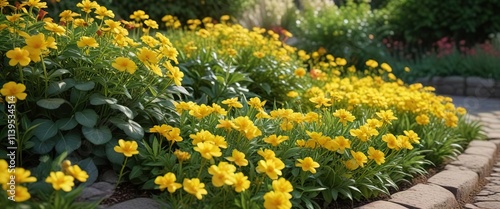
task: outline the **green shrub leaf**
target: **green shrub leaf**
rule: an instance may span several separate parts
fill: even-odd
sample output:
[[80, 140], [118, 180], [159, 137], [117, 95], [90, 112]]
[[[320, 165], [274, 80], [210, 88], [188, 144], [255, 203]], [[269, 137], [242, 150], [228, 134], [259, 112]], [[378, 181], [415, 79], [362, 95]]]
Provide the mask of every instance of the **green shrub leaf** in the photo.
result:
[[141, 177], [143, 175], [143, 171], [141, 170], [141, 166], [134, 166], [132, 169], [132, 170], [129, 175], [130, 180], [131, 179], [135, 179]]
[[49, 79], [50, 78], [58, 77], [65, 74], [70, 73], [70, 71], [66, 69], [58, 69], [54, 71], [49, 75]]
[[103, 144], [111, 140], [112, 136], [111, 130], [107, 127], [106, 126], [102, 126], [98, 128], [89, 127], [83, 126], [82, 131], [86, 139], [93, 143], [94, 145], [98, 145]]
[[39, 140], [36, 136], [31, 139], [35, 144], [35, 146], [33, 146], [33, 151], [37, 154], [46, 154], [50, 152], [54, 147], [56, 143], [56, 140], [53, 138], [43, 141]]
[[45, 141], [52, 137], [54, 137], [58, 132], [58, 127], [53, 121], [46, 119], [35, 119], [37, 120], [33, 121], [33, 125], [34, 123], [36, 126], [33, 131], [33, 134], [41, 141]]
[[61, 93], [65, 91], [74, 86], [75, 83], [73, 79], [69, 78], [68, 78], [61, 81], [55, 81], [50, 83], [48, 89], [47, 88], [47, 93], [50, 95], [56, 95]]
[[123, 154], [115, 152], [114, 149], [114, 147], [118, 145], [118, 140], [116, 139], [111, 139], [106, 145], [106, 156], [108, 160], [112, 163], [119, 165], [120, 165], [123, 163], [124, 159], [125, 158]]
[[113, 109], [118, 110], [123, 113], [130, 119], [134, 118], [133, 117], [133, 113], [131, 109], [125, 106], [117, 104], [110, 104], [109, 106]]
[[75, 118], [79, 124], [80, 124], [87, 127], [94, 127], [96, 124], [98, 119], [98, 115], [97, 114], [94, 110], [90, 109], [86, 109], [82, 111], [80, 111], [75, 113]]
[[59, 98], [50, 98], [48, 99], [42, 99], [38, 101], [37, 100], [37, 105], [46, 109], [51, 109], [51, 110], [59, 108], [66, 100]]
[[83, 160], [77, 163], [77, 164], [81, 169], [86, 171], [89, 176], [87, 180], [84, 184], [87, 185], [93, 184], [97, 179], [98, 175], [98, 171], [96, 166], [91, 158], [87, 158]]
[[56, 121], [56, 124], [59, 129], [64, 131], [73, 129], [74, 128], [78, 125], [78, 122], [74, 119], [76, 118], [73, 117], [69, 118], [63, 118]]
[[109, 121], [122, 130], [131, 138], [133, 139], [137, 139], [138, 140], [143, 138], [144, 136], [144, 130], [141, 125], [136, 122], [132, 120], [130, 120], [126, 121], [116, 117], [112, 118], [110, 118]]
[[81, 137], [79, 133], [74, 131], [73, 131], [61, 137], [57, 140], [57, 145], [56, 143], [55, 148], [58, 153], [63, 153], [61, 152], [67, 151], [68, 153], [69, 154], [80, 147], [81, 145]]
[[92, 90], [95, 86], [95, 82], [91, 81], [87, 81], [89, 82], [80, 83], [76, 84], [75, 87], [77, 89], [83, 91], [87, 91]]
[[116, 104], [117, 103], [117, 99], [113, 98], [109, 98], [102, 95], [98, 93], [95, 93], [91, 95], [89, 99], [91, 104], [94, 105], [112, 104]]

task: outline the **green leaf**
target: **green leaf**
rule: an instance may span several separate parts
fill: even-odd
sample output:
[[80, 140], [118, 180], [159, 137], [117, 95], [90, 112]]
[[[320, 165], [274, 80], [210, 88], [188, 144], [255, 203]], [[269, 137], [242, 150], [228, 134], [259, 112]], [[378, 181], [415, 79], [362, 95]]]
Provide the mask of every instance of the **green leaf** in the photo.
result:
[[118, 141], [117, 139], [113, 139], [106, 143], [106, 156], [109, 161], [115, 164], [120, 165], [123, 163], [125, 157], [123, 154], [115, 152], [114, 149], [114, 147], [118, 145]]
[[136, 122], [132, 120], [125, 121], [119, 118], [115, 117], [111, 118], [110, 117], [109, 121], [122, 130], [131, 138], [133, 139], [137, 139], [138, 140], [143, 138], [144, 136], [144, 130], [141, 125]]
[[80, 147], [81, 145], [81, 137], [79, 133], [74, 131], [73, 131], [59, 138], [56, 145], [55, 144], [55, 148], [58, 153], [63, 153], [61, 152], [67, 151], [68, 153], [69, 154]]
[[74, 119], [76, 118], [72, 117], [70, 118], [63, 118], [56, 121], [56, 125], [57, 125], [59, 129], [64, 131], [73, 129], [74, 128], [78, 125], [78, 122]]
[[143, 171], [141, 170], [141, 166], [134, 166], [131, 171], [129, 175], [130, 180], [131, 179], [135, 179], [141, 177], [143, 175]]
[[56, 70], [51, 73], [50, 72], [49, 78], [59, 77], [60, 76], [65, 74], [70, 73], [70, 71], [66, 69], [58, 69]]
[[133, 117], [133, 113], [131, 109], [125, 106], [117, 104], [110, 104], [109, 106], [113, 109], [118, 110], [123, 113], [130, 119], [134, 118]]
[[98, 115], [97, 114], [94, 110], [90, 109], [86, 109], [82, 111], [80, 111], [75, 113], [75, 118], [79, 124], [80, 124], [87, 127], [94, 127], [96, 124], [98, 119]]
[[33, 121], [33, 123], [36, 127], [34, 128], [33, 133], [40, 141], [45, 141], [52, 137], [54, 137], [58, 132], [58, 126], [52, 121], [48, 119], [37, 119]]
[[87, 158], [77, 163], [81, 169], [86, 171], [89, 176], [89, 177], [87, 180], [84, 184], [86, 185], [90, 185], [94, 183], [97, 179], [98, 175], [98, 171], [96, 166], [93, 161], [92, 158]]
[[92, 90], [95, 86], [95, 82], [91, 81], [87, 81], [89, 82], [80, 83], [76, 84], [75, 87], [77, 89], [83, 91], [87, 91]]
[[117, 99], [113, 98], [109, 98], [102, 95], [98, 93], [95, 93], [91, 95], [89, 99], [91, 104], [94, 105], [112, 104], [116, 104], [117, 103]]
[[46, 109], [51, 109], [51, 110], [59, 108], [62, 104], [66, 102], [66, 100], [59, 98], [50, 98], [48, 99], [42, 99], [38, 101], [37, 100], [37, 105]]
[[50, 83], [48, 89], [47, 88], [47, 93], [50, 95], [56, 95], [61, 93], [65, 91], [74, 86], [75, 83], [73, 79], [71, 79], [67, 78], [69, 79], [65, 79], [62, 81], [55, 81]]
[[105, 144], [107, 142], [112, 139], [112, 134], [109, 128], [105, 126], [101, 126], [98, 128], [89, 127], [83, 126], [82, 129], [82, 133], [84, 134], [85, 138], [91, 142], [95, 145]]
[[167, 89], [169, 92], [176, 93], [180, 93], [186, 95], [190, 95], [190, 93], [182, 86], [171, 86]]
[[46, 154], [50, 152], [54, 147], [56, 143], [57, 142], [53, 139], [52, 138], [44, 141], [39, 140], [36, 136], [29, 141], [33, 141], [35, 143], [35, 147], [34, 145], [33, 148], [34, 153], [39, 154]]

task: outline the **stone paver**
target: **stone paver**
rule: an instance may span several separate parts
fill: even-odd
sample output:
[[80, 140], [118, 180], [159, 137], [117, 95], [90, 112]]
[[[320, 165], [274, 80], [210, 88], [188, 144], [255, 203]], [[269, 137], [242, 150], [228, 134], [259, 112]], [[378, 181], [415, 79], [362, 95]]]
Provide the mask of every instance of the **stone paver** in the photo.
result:
[[411, 208], [432, 209], [437, 209], [458, 208], [459, 206], [454, 194], [440, 186], [432, 184], [417, 184], [407, 190], [395, 193], [396, 194], [391, 195], [391, 199], [389, 201]]
[[474, 189], [478, 183], [479, 179], [478, 174], [470, 170], [445, 170], [440, 172], [428, 179], [428, 182], [438, 185], [448, 190], [453, 193], [458, 201], [464, 201], [468, 199], [470, 194], [473, 193]]
[[111, 207], [107, 207], [107, 209], [155, 209], [166, 208], [168, 207], [163, 207], [156, 201], [152, 199], [148, 198], [136, 198], [130, 200], [113, 205]]

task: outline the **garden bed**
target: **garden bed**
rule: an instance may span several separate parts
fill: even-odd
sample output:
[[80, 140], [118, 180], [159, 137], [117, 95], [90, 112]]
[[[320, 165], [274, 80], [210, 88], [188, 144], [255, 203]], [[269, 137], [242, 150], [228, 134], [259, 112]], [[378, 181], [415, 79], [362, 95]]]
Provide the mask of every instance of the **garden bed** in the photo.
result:
[[416, 80], [424, 85], [432, 86], [436, 88], [436, 93], [440, 94], [449, 95], [468, 96], [472, 97], [493, 98], [500, 98], [500, 81], [497, 81], [491, 78], [472, 77], [452, 76], [441, 77], [439, 76], [433, 76], [435, 77], [423, 78]]

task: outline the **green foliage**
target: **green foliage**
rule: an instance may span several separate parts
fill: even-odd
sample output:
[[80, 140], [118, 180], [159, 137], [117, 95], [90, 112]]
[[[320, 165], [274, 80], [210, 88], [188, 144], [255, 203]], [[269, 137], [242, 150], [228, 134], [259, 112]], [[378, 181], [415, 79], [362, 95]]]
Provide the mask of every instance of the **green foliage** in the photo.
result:
[[425, 0], [393, 0], [389, 2], [387, 7], [390, 14], [390, 18], [389, 23], [396, 37], [399, 37], [409, 43], [423, 42], [425, 46], [430, 47], [430, 45], [443, 37], [449, 37], [455, 40], [465, 40], [470, 44], [480, 43], [486, 40], [490, 35], [500, 31], [500, 17], [494, 11], [500, 10], [500, 1], [496, 0], [482, 0], [472, 1], [450, 0], [441, 1]]

